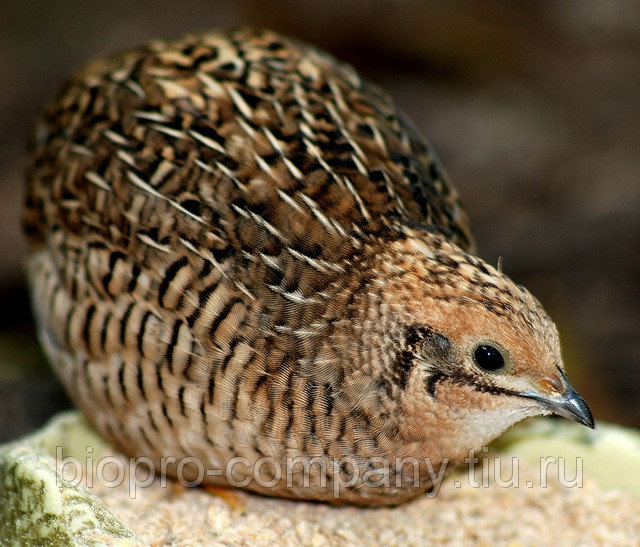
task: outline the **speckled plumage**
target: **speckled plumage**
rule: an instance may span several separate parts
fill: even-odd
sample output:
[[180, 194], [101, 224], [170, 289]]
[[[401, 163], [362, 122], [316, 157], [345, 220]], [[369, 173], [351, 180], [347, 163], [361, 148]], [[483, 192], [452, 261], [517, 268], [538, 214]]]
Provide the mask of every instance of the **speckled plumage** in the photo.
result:
[[[188, 36], [174, 41], [154, 43], [96, 63], [70, 80], [35, 129], [25, 222], [31, 245], [29, 268], [33, 300], [44, 348], [72, 397], [98, 429], [128, 454], [149, 456], [160, 468], [162, 457], [194, 457], [222, 474], [205, 477], [205, 482], [228, 484], [224, 463], [237, 456], [253, 464], [265, 457], [283, 465], [287, 458], [314, 458], [328, 464], [311, 470], [308, 485], [301, 473], [284, 474], [267, 487], [238, 465], [234, 480], [247, 479], [246, 488], [271, 495], [368, 505], [393, 505], [427, 490], [432, 483], [423, 463], [417, 473], [388, 469], [389, 486], [371, 485], [362, 480], [342, 489], [336, 500], [334, 483], [348, 473], [330, 463], [349, 456], [362, 473], [400, 457], [429, 458], [436, 469], [445, 457], [455, 463], [521, 418], [550, 411], [524, 392], [557, 398], [566, 387], [555, 326], [532, 295], [471, 254], [471, 234], [455, 193], [431, 151], [382, 90], [366, 82], [350, 67], [313, 48], [267, 31], [240, 30]], [[494, 341], [509, 358], [504, 373], [487, 373], [470, 363], [469, 349], [480, 341]]]

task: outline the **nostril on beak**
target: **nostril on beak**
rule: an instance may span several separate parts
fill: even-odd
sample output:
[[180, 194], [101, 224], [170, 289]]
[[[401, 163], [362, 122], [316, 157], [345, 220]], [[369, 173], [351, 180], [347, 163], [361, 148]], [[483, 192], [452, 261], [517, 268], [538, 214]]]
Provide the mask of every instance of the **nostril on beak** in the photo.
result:
[[557, 415], [565, 417], [578, 422], [592, 429], [594, 428], [594, 419], [588, 406], [584, 400], [574, 389], [561, 369], [559, 369], [560, 375], [550, 375], [543, 378], [539, 383], [539, 388], [547, 393], [535, 392], [529, 392], [519, 393], [520, 396], [537, 401], [553, 413]]
[[540, 386], [543, 390], [547, 391], [551, 394], [559, 394], [563, 393], [566, 389], [565, 383], [561, 377], [557, 375], [551, 375], [544, 378], [540, 381]]

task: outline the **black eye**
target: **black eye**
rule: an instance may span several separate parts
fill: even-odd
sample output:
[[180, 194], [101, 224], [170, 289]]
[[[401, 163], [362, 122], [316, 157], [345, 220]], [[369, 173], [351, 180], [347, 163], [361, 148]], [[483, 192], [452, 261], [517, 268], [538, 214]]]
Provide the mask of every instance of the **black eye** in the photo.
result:
[[493, 346], [485, 344], [481, 344], [475, 349], [474, 356], [475, 363], [481, 368], [488, 371], [495, 371], [501, 369], [505, 364], [505, 360], [500, 350]]

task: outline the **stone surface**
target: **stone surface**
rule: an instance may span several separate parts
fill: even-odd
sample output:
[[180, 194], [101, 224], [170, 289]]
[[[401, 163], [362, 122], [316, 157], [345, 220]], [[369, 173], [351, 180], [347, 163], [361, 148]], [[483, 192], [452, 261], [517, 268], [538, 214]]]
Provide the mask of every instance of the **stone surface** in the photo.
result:
[[[105, 444], [78, 412], [67, 412], [53, 419], [43, 430], [16, 443], [0, 447], [0, 543], [41, 542], [88, 544], [133, 544], [141, 541], [153, 545], [235, 544], [332, 545], [388, 544], [417, 545], [427, 542], [452, 542], [485, 545], [497, 543], [522, 544], [551, 543], [627, 545], [640, 538], [640, 436], [639, 432], [602, 423], [594, 433], [564, 421], [551, 419], [528, 420], [501, 438], [488, 452], [477, 453], [480, 463], [471, 470], [463, 468], [447, 478], [434, 499], [425, 496], [395, 508], [366, 509], [272, 499], [237, 490], [188, 488], [173, 480], [156, 477], [148, 481], [145, 472], [136, 472], [137, 483], [130, 480], [128, 461]], [[72, 461], [93, 463], [93, 471], [84, 470], [84, 485], [79, 483]], [[117, 482], [113, 470], [120, 461], [124, 473]], [[542, 458], [549, 458], [546, 475], [541, 475]], [[581, 485], [575, 470], [582, 466], [584, 480]], [[105, 465], [99, 474], [100, 462], [110, 461], [112, 474]], [[559, 471], [561, 460], [566, 464], [564, 472]], [[511, 469], [518, 469], [516, 481]], [[515, 456], [517, 467], [510, 467]]]
[[74, 544], [130, 544], [141, 543], [140, 539], [93, 494], [83, 484], [75, 484], [63, 477], [53, 456], [56, 452], [56, 446], [67, 446], [72, 450], [87, 443], [99, 446], [103, 443], [76, 414], [67, 414], [55, 419], [42, 431], [20, 441], [6, 445], [0, 449], [0, 544], [32, 545], [51, 544], [55, 545]]
[[512, 429], [494, 443], [493, 448], [504, 458], [521, 456], [536, 465], [542, 457], [548, 456], [565, 458], [566, 466], [565, 474], [571, 478], [575, 475], [577, 458], [582, 458], [584, 475], [606, 490], [616, 489], [628, 492], [640, 501], [640, 431], [611, 424], [597, 424], [596, 432], [562, 422], [558, 419], [539, 419], [525, 422]]

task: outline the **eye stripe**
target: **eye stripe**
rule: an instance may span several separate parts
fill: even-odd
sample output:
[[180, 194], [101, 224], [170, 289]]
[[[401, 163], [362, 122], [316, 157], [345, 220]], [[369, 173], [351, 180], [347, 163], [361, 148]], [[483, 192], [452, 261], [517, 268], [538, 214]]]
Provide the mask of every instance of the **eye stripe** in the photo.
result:
[[479, 392], [488, 393], [496, 395], [515, 396], [520, 396], [519, 392], [491, 384], [474, 376], [458, 372], [449, 374], [439, 371], [435, 371], [425, 379], [424, 385], [427, 392], [434, 400], [438, 400], [436, 391], [438, 383], [448, 382], [453, 384], [466, 385]]

